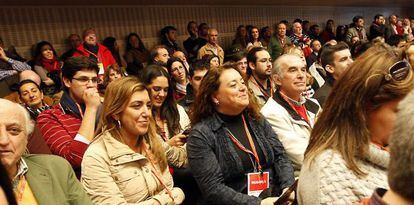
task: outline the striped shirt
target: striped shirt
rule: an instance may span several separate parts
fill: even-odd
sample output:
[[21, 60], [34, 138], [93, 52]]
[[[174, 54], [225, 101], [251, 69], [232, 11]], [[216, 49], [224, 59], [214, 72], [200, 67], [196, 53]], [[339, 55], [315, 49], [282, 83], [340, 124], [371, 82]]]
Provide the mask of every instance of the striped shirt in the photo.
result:
[[10, 64], [12, 69], [0, 68], [0, 80], [2, 80], [17, 73], [16, 71], [20, 72], [26, 70], [30, 70], [31, 68], [27, 63], [14, 60], [10, 58], [8, 58], [7, 64], [8, 62], [9, 66]]

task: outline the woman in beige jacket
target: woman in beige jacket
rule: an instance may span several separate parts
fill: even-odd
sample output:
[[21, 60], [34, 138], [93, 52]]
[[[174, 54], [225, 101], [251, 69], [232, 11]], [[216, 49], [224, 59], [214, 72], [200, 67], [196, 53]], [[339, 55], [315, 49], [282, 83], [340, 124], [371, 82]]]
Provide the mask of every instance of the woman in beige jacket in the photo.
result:
[[171, 204], [181, 204], [184, 199], [184, 194], [180, 188], [173, 187], [173, 181], [168, 169], [167, 158], [161, 142], [155, 133], [154, 124], [151, 115], [151, 102], [148, 93], [143, 84], [134, 78], [128, 77], [111, 83], [106, 90], [100, 127], [100, 133], [90, 145], [84, 156], [82, 163], [82, 175], [81, 180], [86, 191], [94, 204], [154, 204], [158, 205]]

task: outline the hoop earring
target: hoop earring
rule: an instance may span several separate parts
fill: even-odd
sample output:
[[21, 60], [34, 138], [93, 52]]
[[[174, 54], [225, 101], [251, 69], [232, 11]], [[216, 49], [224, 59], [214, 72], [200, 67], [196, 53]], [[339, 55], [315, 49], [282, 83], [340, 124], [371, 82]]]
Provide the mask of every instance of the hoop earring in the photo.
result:
[[119, 128], [123, 127], [121, 125], [121, 124], [120, 120], [116, 120], [117, 123]]

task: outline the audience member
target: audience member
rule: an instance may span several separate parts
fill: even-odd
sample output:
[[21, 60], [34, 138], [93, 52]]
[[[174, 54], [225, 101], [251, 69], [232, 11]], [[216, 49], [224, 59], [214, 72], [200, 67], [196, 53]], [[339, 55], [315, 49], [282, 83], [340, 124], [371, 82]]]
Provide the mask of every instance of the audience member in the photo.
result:
[[191, 68], [190, 69], [190, 64], [188, 63], [187, 58], [183, 52], [178, 50], [174, 52], [172, 56], [173, 57], [177, 58], [181, 60], [184, 66], [187, 73], [189, 72]]
[[221, 64], [220, 65], [220, 60], [218, 56], [217, 55], [213, 55], [207, 54], [203, 56], [201, 60], [202, 60], [209, 64], [209, 68], [211, 69], [215, 69], [219, 67]]
[[78, 34], [70, 34], [66, 40], [67, 51], [60, 56], [60, 60], [64, 61], [63, 62], [70, 57], [72, 57], [76, 51], [76, 50], [80, 45], [83, 42]]
[[246, 45], [247, 50], [249, 50], [254, 47], [263, 47], [259, 37], [259, 30], [256, 26], [252, 27], [249, 33], [250, 33], [249, 38], [249, 40], [247, 46]]
[[368, 41], [368, 40], [365, 28], [364, 27], [364, 18], [361, 16], [355, 16], [352, 21], [352, 23], [346, 34], [346, 38], [345, 40], [347, 43], [352, 45], [352, 43], [351, 42], [354, 37], [358, 37], [359, 41], [364, 42]]
[[161, 44], [164, 45], [167, 50], [169, 55], [172, 56], [172, 55], [175, 51], [179, 50], [179, 48], [176, 42], [177, 38], [176, 37], [177, 30], [175, 27], [171, 26], [167, 26], [160, 30], [161, 40]]
[[101, 118], [99, 134], [86, 151], [82, 163], [82, 176], [81, 180], [87, 193], [91, 198], [94, 204], [157, 204], [161, 205], [168, 204], [181, 204], [184, 199], [184, 193], [180, 188], [174, 187], [172, 177], [168, 170], [167, 158], [160, 140], [156, 135], [151, 116], [151, 100], [145, 86], [135, 78], [127, 77], [110, 84], [107, 89], [103, 106], [103, 114]]
[[240, 73], [243, 77], [243, 78], [247, 78], [248, 77], [247, 74], [248, 63], [247, 62], [247, 54], [244, 51], [240, 52], [239, 52], [233, 55], [232, 56], [229, 61], [236, 65], [234, 66]]
[[289, 36], [290, 40], [294, 45], [299, 47], [303, 49], [304, 48], [308, 46], [309, 46], [311, 40], [308, 35], [303, 33], [302, 31], [302, 27], [301, 23], [297, 22], [293, 23], [293, 33]]
[[62, 89], [61, 72], [61, 68], [64, 63], [57, 59], [57, 54], [54, 48], [49, 42], [45, 41], [41, 41], [36, 45], [34, 59], [34, 69], [40, 77], [42, 81], [42, 85], [43, 91], [46, 95], [51, 96], [61, 91]]
[[287, 27], [285, 23], [279, 22], [281, 23], [276, 24], [275, 27], [275, 32], [273, 36], [272, 36], [268, 45], [267, 48], [268, 51], [271, 56], [272, 59], [274, 60], [281, 55], [282, 55], [283, 50], [286, 45], [291, 45], [291, 41], [289, 37], [286, 35], [286, 31]]
[[374, 20], [370, 27], [370, 31], [369, 40], [371, 40], [377, 37], [384, 37], [385, 39], [385, 32], [386, 28], [385, 23], [385, 19], [383, 15], [381, 14], [377, 14], [376, 16], [375, 14]]
[[198, 105], [203, 104], [203, 106], [194, 106], [192, 117], [193, 128], [188, 138], [187, 149], [191, 169], [203, 195], [204, 202], [210, 204], [256, 204], [267, 205], [274, 204], [276, 197], [269, 197], [262, 200], [248, 191], [248, 174], [260, 177], [261, 172], [267, 176], [263, 179], [273, 190], [273, 196], [278, 196], [294, 183], [293, 170], [282, 145], [266, 120], [260, 116], [258, 105], [254, 103], [254, 97], [249, 93], [242, 77], [236, 69], [221, 67], [217, 69], [210, 69], [202, 81], [199, 92], [203, 94], [198, 95], [194, 103]]
[[129, 64], [135, 64], [143, 66], [142, 64], [147, 62], [149, 58], [149, 52], [144, 45], [140, 37], [137, 33], [131, 33], [127, 36], [126, 40], [126, 44], [125, 59], [128, 65]]
[[205, 46], [201, 47], [199, 51], [198, 52], [198, 59], [202, 59], [203, 56], [207, 54], [214, 55], [218, 56], [219, 58], [220, 65], [222, 65], [224, 60], [224, 51], [218, 44], [218, 32], [216, 29], [212, 28], [208, 29], [208, 42]]
[[259, 47], [255, 47], [249, 51], [247, 55], [248, 71], [249, 78], [248, 81], [248, 86], [253, 96], [255, 97], [260, 108], [264, 105], [269, 98], [271, 98], [275, 89], [275, 85], [273, 81], [270, 76], [272, 71], [272, 60], [269, 53], [265, 48]]
[[315, 62], [317, 61], [320, 49], [321, 49], [321, 42], [319, 40], [315, 39], [311, 41], [310, 46], [311, 44], [312, 53], [307, 57], [306, 58], [306, 63], [309, 67], [310, 66]]
[[336, 30], [336, 36], [335, 40], [338, 42], [342, 41], [346, 41], [347, 32], [348, 30], [348, 26], [346, 25], [339, 25]]
[[315, 40], [317, 40], [321, 42], [323, 41], [321, 35], [321, 29], [319, 25], [317, 24], [313, 24], [315, 25], [310, 26], [310, 29], [308, 33], [310, 39]]
[[181, 59], [173, 57], [168, 60], [167, 67], [169, 74], [171, 77], [171, 85], [173, 88], [173, 94], [175, 101], [179, 101], [185, 97], [187, 93], [186, 90], [187, 86], [189, 82], [186, 69], [183, 62]]
[[336, 81], [339, 80], [342, 75], [349, 67], [353, 62], [349, 48], [344, 42], [340, 42], [335, 45], [326, 45], [322, 48], [321, 53], [321, 66], [325, 69], [326, 73], [326, 81], [324, 85], [318, 89], [315, 93], [314, 98], [317, 99], [321, 106], [323, 107], [325, 103], [327, 98], [331, 92], [333, 86]]
[[184, 49], [185, 49], [188, 55], [189, 61], [190, 62], [192, 63], [196, 61], [199, 48], [198, 45], [197, 37], [198, 32], [197, 23], [193, 21], [189, 21], [187, 25], [187, 31], [190, 36], [188, 39], [183, 42]]
[[286, 54], [279, 57], [275, 62], [272, 71], [272, 79], [278, 86], [272, 97], [267, 100], [266, 104], [262, 107], [261, 112], [266, 119], [270, 124], [285, 148], [287, 154], [293, 165], [295, 172], [295, 176], [298, 176], [303, 161], [304, 153], [309, 142], [310, 133], [312, 129], [317, 117], [322, 110], [316, 100], [312, 98], [305, 98], [302, 94], [306, 89], [306, 66], [303, 62], [297, 55], [290, 54]]
[[[125, 77], [125, 75], [121, 67], [120, 68], [117, 64], [113, 64], [108, 67], [104, 74], [104, 78], [102, 86], [103, 90], [104, 92], [108, 85], [110, 83], [123, 77]], [[103, 92], [101, 92], [101, 93], [105, 93]]]
[[103, 40], [102, 44], [109, 49], [109, 50], [114, 58], [116, 62], [119, 67], [126, 67], [127, 64], [125, 60], [120, 54], [120, 49], [117, 42], [116, 38], [112, 37], [107, 37]]
[[43, 112], [37, 117], [37, 126], [40, 130], [44, 138], [52, 153], [61, 156], [70, 162], [77, 175], [80, 176], [80, 166], [84, 153], [94, 136], [95, 130], [100, 114], [100, 97], [97, 88], [99, 67], [90, 59], [83, 56], [69, 58], [65, 63], [62, 69], [62, 78], [64, 85], [64, 92], [59, 104], [54, 106], [50, 109]]
[[393, 14], [389, 16], [389, 23], [386, 28], [385, 33], [385, 39], [388, 44], [389, 37], [393, 35], [398, 35], [397, 26], [398, 17], [394, 14]]
[[334, 20], [330, 19], [328, 21], [327, 19], [326, 25], [324, 31], [323, 30], [321, 34], [322, 42], [323, 44], [331, 40], [334, 40], [336, 35], [335, 29], [335, 25]]
[[199, 88], [202, 80], [205, 75], [209, 69], [210, 67], [205, 61], [201, 60], [197, 60], [199, 61], [196, 61], [189, 73], [189, 83], [186, 88], [186, 94], [184, 98], [179, 101], [179, 104], [185, 109], [188, 114], [190, 110], [196, 97], [199, 92]]
[[161, 45], [157, 45], [159, 46], [155, 46], [150, 52], [150, 59], [149, 64], [156, 64], [165, 67], [167, 66], [168, 59], [170, 58], [168, 51], [165, 46]]
[[325, 108], [312, 130], [310, 142], [305, 153], [305, 158], [299, 178], [298, 193], [298, 200], [299, 204], [311, 205], [316, 204], [351, 204], [360, 201], [367, 196], [377, 187], [384, 188], [388, 187], [386, 174], [389, 160], [388, 143], [395, 119], [395, 112], [398, 102], [411, 91], [414, 86], [414, 78], [413, 71], [408, 62], [404, 60], [392, 49], [388, 45], [380, 44], [370, 48], [355, 61], [334, 86], [332, 91], [326, 103]]
[[19, 85], [18, 93], [21, 101], [29, 113], [32, 119], [36, 120], [39, 114], [45, 110], [46, 110], [50, 109], [50, 105], [46, 103], [45, 104], [43, 93], [39, 85], [35, 82], [31, 80], [27, 79], [20, 82]]
[[409, 187], [414, 187], [414, 181], [411, 179], [414, 174], [414, 158], [413, 153], [414, 149], [413, 132], [414, 128], [412, 118], [414, 114], [412, 104], [414, 101], [414, 96], [412, 91], [406, 98], [399, 103], [398, 108], [398, 112], [395, 118], [395, 125], [390, 140], [390, 161], [388, 167], [388, 173], [387, 175], [390, 188], [388, 191], [384, 188], [377, 188], [369, 199], [364, 200], [360, 205], [367, 205], [374, 204], [383, 205], [392, 204], [407, 205], [414, 204], [414, 194]]
[[5, 167], [8, 176], [12, 181], [14, 193], [18, 204], [91, 204], [90, 200], [82, 188], [71, 167], [67, 161], [59, 157], [51, 155], [26, 155], [24, 154], [28, 140], [28, 136], [33, 132], [34, 125], [30, 118], [29, 114], [22, 106], [4, 99], [0, 99], [0, 127], [1, 133], [0, 148], [2, 153], [0, 156], [1, 164]]
[[239, 25], [237, 28], [235, 38], [232, 43], [232, 45], [237, 45], [235, 44], [242, 46], [244, 48], [246, 48], [249, 41], [248, 31], [244, 25]]
[[268, 26], [264, 26], [266, 27], [262, 27], [260, 31], [260, 40], [262, 44], [263, 47], [267, 48], [269, 44], [270, 40], [272, 36], [272, 29]]
[[205, 23], [200, 23], [198, 27], [198, 31], [197, 48], [197, 56], [198, 54], [198, 50], [208, 43], [208, 34], [209, 26]]
[[98, 75], [103, 75], [105, 70], [108, 66], [116, 63], [116, 62], [110, 50], [101, 44], [97, 42], [97, 38], [96, 31], [92, 28], [87, 28], [83, 33], [82, 37], [84, 42], [78, 46], [73, 56], [83, 56], [87, 57], [91, 60], [96, 63], [99, 69]]

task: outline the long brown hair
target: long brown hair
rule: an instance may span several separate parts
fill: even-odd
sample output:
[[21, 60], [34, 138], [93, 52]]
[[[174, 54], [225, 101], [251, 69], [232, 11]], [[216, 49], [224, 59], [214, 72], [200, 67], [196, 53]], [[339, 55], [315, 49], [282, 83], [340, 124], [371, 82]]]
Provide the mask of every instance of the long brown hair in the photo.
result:
[[405, 79], [399, 81], [392, 79], [389, 81], [385, 81], [385, 75], [389, 73], [389, 68], [398, 61], [402, 60], [401, 55], [390, 47], [384, 44], [374, 45], [358, 58], [335, 84], [326, 102], [324, 110], [315, 125], [312, 131], [309, 144], [305, 154], [305, 161], [309, 161], [309, 166], [319, 154], [328, 149], [332, 149], [339, 153], [345, 161], [348, 168], [355, 174], [361, 176], [366, 175], [357, 164], [357, 159], [363, 159], [367, 151], [370, 141], [370, 133], [367, 127], [367, 117], [370, 112], [385, 103], [394, 100], [402, 98], [410, 92], [414, 86], [414, 78], [411, 68]]
[[[233, 69], [240, 73], [238, 70], [230, 66], [222, 66], [216, 69], [210, 69], [206, 74], [201, 82], [200, 88], [192, 107], [190, 111], [190, 117], [192, 125], [194, 125], [199, 122], [204, 118], [206, 118], [210, 116], [216, 112], [215, 105], [212, 100], [212, 96], [219, 88], [221, 83], [219, 79], [223, 72], [224, 71], [229, 69]], [[259, 111], [260, 109], [254, 96], [248, 90], [249, 100], [249, 104], [247, 108], [248, 114], [252, 117], [258, 119], [262, 118]]]
[[[145, 91], [149, 93], [143, 83], [140, 82], [137, 78], [133, 77], [126, 77], [110, 83], [107, 88], [105, 94], [102, 113], [98, 130], [97, 132], [101, 134], [107, 131], [111, 133], [114, 138], [121, 142], [123, 142], [121, 138], [121, 129], [118, 125], [117, 121], [114, 117], [120, 115], [127, 107], [131, 97], [134, 93], [139, 92]], [[144, 139], [149, 145], [150, 151], [152, 152], [160, 167], [164, 171], [167, 167], [167, 162], [164, 150], [162, 147], [160, 140], [156, 135], [155, 122], [150, 115], [150, 124], [147, 133], [137, 139], [137, 144], [144, 143]]]

